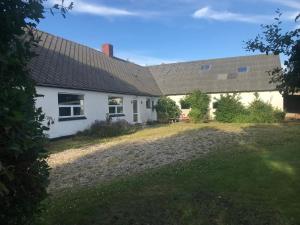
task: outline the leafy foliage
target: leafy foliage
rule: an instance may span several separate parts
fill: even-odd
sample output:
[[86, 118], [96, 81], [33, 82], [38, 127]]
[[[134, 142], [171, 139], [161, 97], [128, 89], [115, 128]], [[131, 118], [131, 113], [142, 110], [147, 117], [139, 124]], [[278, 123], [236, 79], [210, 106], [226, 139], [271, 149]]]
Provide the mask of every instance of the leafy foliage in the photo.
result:
[[156, 107], [157, 114], [158, 116], [158, 120], [161, 122], [167, 122], [171, 119], [178, 119], [181, 113], [181, 111], [174, 101], [168, 97], [161, 97], [158, 101]]
[[[251, 51], [259, 51], [266, 54], [273, 54], [277, 55], [281, 54], [286, 55], [288, 59], [284, 61], [285, 68], [275, 68], [271, 71], [268, 72], [271, 77], [270, 82], [277, 84], [277, 89], [283, 94], [285, 95], [297, 92], [300, 90], [300, 28], [296, 29], [287, 32], [283, 32], [281, 19], [282, 13], [278, 10], [276, 10], [277, 16], [274, 23], [269, 25], [261, 25], [263, 35], [258, 35], [253, 39], [246, 42], [246, 50]], [[298, 15], [295, 20], [298, 20], [300, 15]]]
[[182, 109], [190, 109], [191, 107], [191, 105], [187, 98], [187, 97], [180, 99], [181, 110]]
[[33, 47], [38, 40], [34, 35], [34, 29], [39, 22], [43, 17], [44, 8], [42, 4], [43, 0], [29, 1], [17, 0], [13, 1], [9, 0], [0, 0], [0, 19], [1, 23], [0, 30], [0, 88], [1, 92], [0, 99], [1, 104], [0, 111], [0, 217], [0, 221], [7, 225], [14, 224], [31, 224], [34, 213], [38, 210], [39, 202], [46, 197], [46, 189], [48, 182], [48, 166], [45, 160], [47, 154], [43, 147], [44, 139], [43, 131], [47, 128], [42, 125], [44, 117], [40, 108], [36, 110], [34, 97], [37, 97], [33, 80], [29, 77], [28, 63], [32, 57], [34, 57]]
[[91, 137], [103, 138], [119, 136], [121, 135], [128, 134], [135, 132], [138, 128], [137, 126], [129, 124], [126, 120], [119, 120], [115, 122], [109, 121], [105, 120], [107, 121], [96, 121], [92, 124], [90, 128], [78, 133], [78, 135], [81, 135]]
[[269, 123], [282, 122], [285, 117], [285, 113], [277, 109], [274, 109], [272, 105], [263, 101], [259, 98], [259, 94], [255, 93], [255, 99], [250, 103], [248, 107], [244, 107], [240, 101], [239, 97], [232, 95], [221, 96], [221, 97], [217, 102], [217, 109], [215, 113], [216, 115], [216, 120], [223, 122], [227, 122], [250, 123]]
[[231, 95], [227, 94], [225, 95], [221, 95], [220, 99], [217, 99], [216, 104], [217, 108], [216, 106], [215, 118], [217, 121], [231, 123], [231, 122], [235, 122], [236, 118], [241, 117], [241, 116], [246, 114], [246, 110], [242, 103], [241, 104], [240, 97], [235, 94]]
[[256, 98], [252, 101], [247, 109], [248, 113], [248, 121], [245, 122], [258, 123], [270, 123], [279, 122], [285, 117], [281, 118], [279, 116], [281, 112], [277, 110], [274, 110], [274, 109], [271, 104], [264, 102], [260, 99], [258, 95], [256, 95]]
[[210, 99], [208, 95], [203, 93], [200, 91], [194, 91], [194, 92], [186, 97], [186, 102], [188, 102], [189, 103], [191, 107], [191, 111], [190, 111], [189, 116], [193, 122], [200, 122], [204, 120], [208, 119], [208, 111]]

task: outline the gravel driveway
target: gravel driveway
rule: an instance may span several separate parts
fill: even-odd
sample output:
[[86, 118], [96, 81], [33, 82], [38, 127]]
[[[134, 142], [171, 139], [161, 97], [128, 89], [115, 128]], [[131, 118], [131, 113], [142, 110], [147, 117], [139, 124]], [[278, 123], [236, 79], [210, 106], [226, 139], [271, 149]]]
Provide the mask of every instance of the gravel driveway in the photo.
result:
[[215, 148], [219, 144], [230, 144], [236, 142], [240, 139], [240, 134], [229, 132], [218, 131], [213, 129], [209, 129], [192, 130], [165, 137], [145, 138], [142, 140], [130, 140], [116, 141], [87, 147], [78, 149], [70, 149], [59, 153], [53, 154], [49, 157], [48, 162], [52, 169], [50, 173], [50, 182], [49, 191], [55, 191], [76, 186], [85, 186], [93, 184], [116, 177], [140, 172], [150, 168], [154, 168], [182, 160], [187, 160], [199, 157]]

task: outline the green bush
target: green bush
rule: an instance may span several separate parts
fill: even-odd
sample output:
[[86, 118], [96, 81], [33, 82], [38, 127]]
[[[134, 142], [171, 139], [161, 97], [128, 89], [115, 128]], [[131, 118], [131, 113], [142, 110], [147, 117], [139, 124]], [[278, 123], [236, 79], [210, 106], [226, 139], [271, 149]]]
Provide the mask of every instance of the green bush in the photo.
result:
[[273, 113], [273, 115], [275, 119], [276, 122], [282, 122], [285, 118], [286, 113], [280, 110], [276, 109], [275, 109]]
[[249, 114], [249, 122], [254, 123], [269, 123], [280, 122], [284, 119], [285, 115], [285, 113], [273, 108], [271, 104], [269, 103], [263, 102], [259, 97], [257, 93], [255, 95], [255, 99], [252, 101], [247, 109]]
[[203, 93], [200, 91], [195, 91], [187, 96], [186, 95], [185, 101], [190, 105], [191, 109], [190, 113], [189, 114], [190, 119], [194, 122], [200, 122], [208, 119], [208, 111], [210, 99], [208, 95]]
[[181, 109], [190, 109], [191, 107], [191, 105], [187, 98], [187, 95], [186, 97], [181, 99], [180, 101]]
[[246, 116], [247, 112], [246, 109], [240, 101], [240, 97], [235, 94], [231, 95], [227, 94], [225, 95], [221, 95], [220, 99], [219, 99], [215, 102], [216, 108], [215, 114], [215, 118], [217, 121], [229, 123], [235, 122], [238, 120], [244, 119], [248, 116]]
[[217, 108], [215, 113], [216, 117], [216, 120], [223, 122], [251, 123], [269, 123], [282, 122], [285, 117], [285, 113], [277, 109], [274, 109], [270, 103], [263, 102], [259, 97], [259, 95], [255, 92], [255, 99], [250, 103], [248, 107], [244, 107], [237, 96], [233, 95], [229, 95], [223, 96], [217, 101]]
[[247, 109], [249, 113], [249, 122], [256, 123], [270, 123], [275, 122], [274, 111], [272, 105], [264, 102], [261, 100], [257, 98], [252, 102], [251, 102], [248, 108]]
[[161, 97], [158, 101], [156, 107], [156, 109], [159, 123], [160, 122], [167, 122], [171, 119], [179, 119], [180, 113], [181, 115], [181, 111], [179, 108], [173, 100], [167, 97]]
[[122, 135], [127, 134], [134, 133], [138, 128], [138, 126], [130, 124], [125, 120], [119, 120], [115, 122], [112, 122], [107, 120], [105, 121], [96, 121], [92, 124], [90, 128], [78, 133], [78, 135], [101, 138], [113, 137]]

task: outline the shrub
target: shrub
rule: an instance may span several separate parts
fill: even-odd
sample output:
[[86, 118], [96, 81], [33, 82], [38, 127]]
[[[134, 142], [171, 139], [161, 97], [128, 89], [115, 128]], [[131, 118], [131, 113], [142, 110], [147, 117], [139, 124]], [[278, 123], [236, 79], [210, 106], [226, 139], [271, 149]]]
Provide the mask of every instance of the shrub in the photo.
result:
[[235, 94], [231, 95], [227, 94], [225, 95], [221, 95], [220, 99], [219, 99], [215, 102], [216, 108], [215, 114], [215, 118], [217, 121], [229, 123], [235, 122], [239, 119], [244, 119], [248, 116], [246, 116], [247, 112], [245, 108], [241, 102], [240, 101], [240, 97]]
[[153, 125], [157, 125], [158, 123], [158, 121], [154, 120], [148, 120], [146, 123], [146, 125], [152, 126]]
[[285, 113], [273, 108], [271, 104], [269, 103], [263, 102], [259, 97], [257, 93], [255, 95], [255, 99], [251, 102], [248, 108], [248, 113], [249, 115], [248, 122], [255, 123], [269, 123], [280, 122], [284, 119], [285, 115]]
[[193, 122], [200, 122], [207, 119], [208, 117], [208, 111], [210, 99], [208, 95], [203, 93], [200, 91], [194, 91], [192, 94], [188, 95], [185, 99], [185, 101], [189, 103], [191, 107], [191, 112], [190, 110], [189, 116]]
[[215, 113], [216, 117], [216, 120], [223, 122], [227, 122], [250, 123], [272, 123], [279, 122], [283, 121], [285, 117], [285, 113], [277, 109], [274, 109], [270, 103], [263, 102], [259, 97], [260, 96], [255, 92], [255, 99], [250, 103], [248, 107], [244, 107], [240, 101], [239, 98], [234, 95], [230, 95], [222, 96], [217, 102], [217, 109]]
[[276, 109], [275, 109], [273, 113], [274, 119], [275, 117], [275, 122], [282, 122], [285, 118], [286, 113], [280, 110]]
[[191, 107], [191, 105], [187, 98], [187, 95], [186, 97], [181, 99], [180, 101], [181, 109], [190, 109]]
[[134, 125], [129, 124], [126, 120], [119, 120], [115, 122], [112, 122], [107, 120], [105, 121], [95, 121], [90, 127], [90, 128], [78, 133], [78, 135], [82, 135], [87, 136], [100, 138], [113, 137], [132, 133], [136, 131], [138, 127]]
[[256, 123], [270, 123], [275, 122], [274, 119], [273, 108], [271, 104], [266, 103], [261, 100], [257, 98], [252, 102], [251, 103], [248, 108], [249, 116], [249, 122]]
[[157, 114], [159, 122], [167, 122], [171, 119], [179, 119], [180, 113], [181, 115], [181, 111], [179, 108], [173, 100], [167, 97], [163, 97], [158, 100], [156, 107]]

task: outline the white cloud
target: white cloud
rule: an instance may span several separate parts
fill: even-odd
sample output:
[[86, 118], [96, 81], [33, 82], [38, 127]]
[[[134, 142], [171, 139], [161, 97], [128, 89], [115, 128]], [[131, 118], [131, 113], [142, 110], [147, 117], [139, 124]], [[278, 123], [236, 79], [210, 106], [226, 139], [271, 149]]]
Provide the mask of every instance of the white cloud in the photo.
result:
[[158, 65], [164, 63], [174, 63], [182, 60], [169, 59], [165, 59], [156, 57], [154, 57], [139, 53], [130, 51], [121, 51], [117, 53], [116, 56], [123, 59], [143, 66]]
[[[95, 15], [102, 16], [108, 16], [112, 17], [123, 16], [137, 16], [141, 15], [137, 12], [130, 11], [125, 9], [122, 9], [95, 4], [90, 3], [80, 0], [65, 0], [64, 4], [67, 6], [71, 2], [75, 3], [74, 4], [74, 9], [73, 7], [72, 12], [79, 13]], [[50, 4], [61, 4], [61, 0], [50, 0]]]
[[212, 20], [228, 22], [229, 21], [241, 22], [252, 23], [261, 23], [267, 21], [265, 20], [270, 20], [272, 17], [264, 15], [245, 15], [228, 11], [217, 11], [212, 9], [208, 6], [206, 6], [194, 12], [193, 17], [199, 19], [208, 19]]

